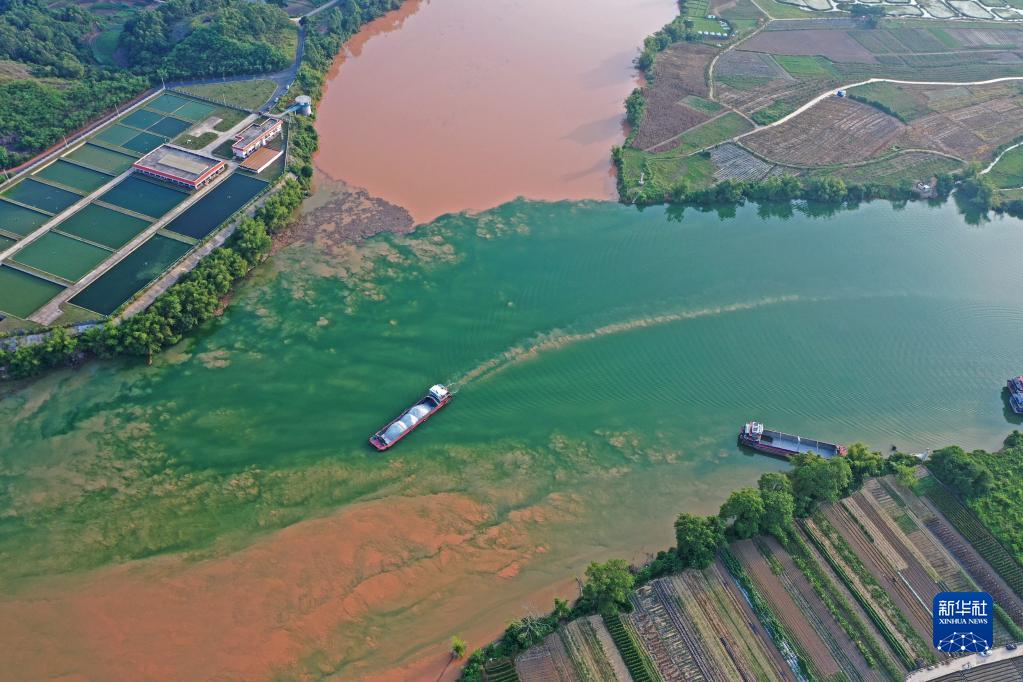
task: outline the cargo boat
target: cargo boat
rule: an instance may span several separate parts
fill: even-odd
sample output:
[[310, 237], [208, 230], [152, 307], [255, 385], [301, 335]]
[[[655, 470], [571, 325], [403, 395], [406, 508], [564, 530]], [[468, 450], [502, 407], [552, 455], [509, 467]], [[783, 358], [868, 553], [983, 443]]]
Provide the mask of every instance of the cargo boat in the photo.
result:
[[434, 385], [428, 391], [425, 396], [372, 436], [369, 441], [379, 452], [389, 449], [421, 424], [450, 401], [452, 395], [444, 385]]
[[1019, 376], [1012, 378], [1007, 381], [1007, 386], [1009, 393], [1009, 403], [1012, 410], [1017, 414], [1023, 415], [1023, 376]]
[[763, 424], [753, 421], [745, 424], [738, 437], [739, 445], [748, 447], [758, 451], [787, 458], [806, 452], [814, 452], [825, 458], [830, 458], [837, 455], [842, 456], [847, 454], [846, 446], [811, 439], [803, 438], [799, 436], [765, 429]]

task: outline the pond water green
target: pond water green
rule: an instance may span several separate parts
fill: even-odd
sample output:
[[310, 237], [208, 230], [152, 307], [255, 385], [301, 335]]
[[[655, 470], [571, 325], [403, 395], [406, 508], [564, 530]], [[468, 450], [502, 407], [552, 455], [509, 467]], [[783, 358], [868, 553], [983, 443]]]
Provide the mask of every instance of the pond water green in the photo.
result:
[[88, 143], [70, 153], [65, 158], [99, 170], [114, 174], [118, 174], [129, 168], [138, 158], [115, 151], [99, 145]]
[[58, 285], [10, 267], [3, 265], [0, 269], [0, 311], [21, 318], [25, 318], [59, 293], [62, 287]]
[[67, 236], [50, 232], [35, 240], [16, 253], [12, 259], [17, 262], [70, 281], [75, 282], [112, 254], [111, 251], [97, 247]]
[[115, 210], [93, 204], [89, 204], [58, 225], [55, 229], [116, 249], [122, 246], [149, 226], [149, 222]]
[[168, 116], [161, 119], [149, 127], [148, 130], [159, 135], [169, 138], [174, 137], [188, 129], [192, 124], [180, 119]]
[[62, 211], [82, 198], [81, 195], [41, 182], [28, 178], [19, 182], [4, 192], [3, 196], [26, 205], [55, 214]]
[[89, 193], [112, 181], [114, 177], [67, 161], [59, 160], [34, 174], [37, 176], [83, 192]]
[[173, 188], [168, 185], [144, 179], [136, 175], [131, 175], [99, 197], [98, 200], [107, 203], [144, 215], [158, 218], [188, 198], [188, 194]]
[[110, 314], [137, 292], [155, 279], [190, 249], [189, 245], [159, 235], [155, 235], [72, 298], [70, 303], [104, 315]]
[[14, 235], [24, 236], [30, 233], [50, 219], [49, 215], [0, 199], [0, 229]]
[[205, 237], [242, 206], [267, 187], [265, 182], [236, 171], [232, 176], [222, 182], [197, 202], [184, 211], [166, 226], [168, 230], [198, 239]]

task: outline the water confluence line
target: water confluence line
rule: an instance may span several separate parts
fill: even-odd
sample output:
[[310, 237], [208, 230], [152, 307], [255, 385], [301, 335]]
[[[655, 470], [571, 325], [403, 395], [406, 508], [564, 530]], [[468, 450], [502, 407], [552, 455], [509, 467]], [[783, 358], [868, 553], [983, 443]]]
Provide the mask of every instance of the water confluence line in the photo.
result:
[[657, 315], [608, 324], [587, 332], [572, 333], [557, 329], [536, 335], [526, 342], [513, 346], [496, 356], [484, 362], [448, 383], [454, 392], [473, 382], [491, 377], [514, 365], [533, 359], [548, 351], [559, 350], [567, 346], [611, 335], [677, 322], [757, 309], [768, 306], [799, 302], [819, 302], [829, 300], [829, 297], [806, 297], [793, 294], [705, 308]]

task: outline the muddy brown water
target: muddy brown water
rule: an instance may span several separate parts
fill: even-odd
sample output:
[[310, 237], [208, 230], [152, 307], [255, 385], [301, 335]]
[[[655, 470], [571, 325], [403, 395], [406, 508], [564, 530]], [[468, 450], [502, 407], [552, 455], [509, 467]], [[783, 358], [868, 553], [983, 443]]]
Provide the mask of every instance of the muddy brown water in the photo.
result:
[[623, 139], [623, 101], [638, 81], [632, 64], [643, 38], [670, 20], [677, 9], [671, 0], [433, 0], [409, 0], [403, 8], [374, 22], [352, 40], [331, 71], [316, 123], [321, 137], [316, 163], [320, 171], [403, 207], [421, 224], [447, 212], [488, 209], [519, 196], [536, 199], [614, 199], [615, 183], [609, 151]]

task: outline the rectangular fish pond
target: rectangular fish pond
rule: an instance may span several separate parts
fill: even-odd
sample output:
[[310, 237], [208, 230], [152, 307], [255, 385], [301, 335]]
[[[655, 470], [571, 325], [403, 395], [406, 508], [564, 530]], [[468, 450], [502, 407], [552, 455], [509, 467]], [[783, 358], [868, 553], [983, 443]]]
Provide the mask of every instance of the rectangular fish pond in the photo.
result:
[[16, 262], [74, 283], [112, 255], [112, 251], [98, 247], [64, 235], [49, 232], [18, 251], [11, 259]]
[[173, 239], [156, 234], [144, 244], [125, 258], [70, 300], [72, 304], [107, 316], [112, 313], [139, 291], [161, 275], [174, 263], [191, 249], [189, 245]]
[[137, 157], [115, 151], [99, 145], [88, 143], [65, 156], [67, 159], [95, 169], [113, 174], [119, 174], [130, 168], [137, 159]]
[[54, 229], [114, 249], [118, 249], [147, 228], [151, 222], [115, 210], [91, 203], [58, 225]]
[[201, 239], [212, 232], [237, 210], [266, 188], [268, 183], [236, 172], [183, 212], [167, 225], [165, 229], [190, 237]]
[[59, 285], [23, 272], [7, 266], [0, 265], [0, 312], [20, 318], [26, 318], [58, 294], [64, 288]]
[[56, 214], [62, 211], [82, 198], [81, 195], [28, 178], [18, 183], [3, 193], [3, 196], [23, 204]]
[[51, 218], [49, 215], [0, 199], [0, 231], [10, 235], [23, 236], [32, 232]]
[[132, 175], [99, 197], [99, 201], [111, 204], [137, 213], [155, 218], [159, 218], [186, 199], [189, 195], [170, 186], [141, 178], [137, 175]]
[[94, 170], [63, 160], [58, 160], [33, 175], [88, 194], [113, 180], [114, 176]]

